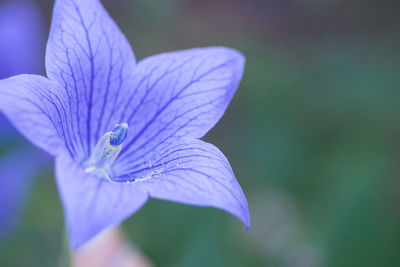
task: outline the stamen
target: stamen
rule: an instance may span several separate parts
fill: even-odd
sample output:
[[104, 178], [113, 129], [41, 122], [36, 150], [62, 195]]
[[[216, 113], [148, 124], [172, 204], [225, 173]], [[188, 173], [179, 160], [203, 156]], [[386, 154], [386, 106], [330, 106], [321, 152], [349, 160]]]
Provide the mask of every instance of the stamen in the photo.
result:
[[[115, 161], [121, 151], [122, 145], [127, 138], [128, 128], [128, 123], [120, 123], [122, 124], [117, 124], [111, 132], [108, 132], [100, 139], [92, 153], [92, 154], [89, 160], [85, 165], [86, 166], [85, 171], [89, 173], [94, 173], [101, 176], [105, 177], [108, 181], [113, 182], [109, 177], [108, 170]], [[100, 148], [102, 152], [99, 153]]]

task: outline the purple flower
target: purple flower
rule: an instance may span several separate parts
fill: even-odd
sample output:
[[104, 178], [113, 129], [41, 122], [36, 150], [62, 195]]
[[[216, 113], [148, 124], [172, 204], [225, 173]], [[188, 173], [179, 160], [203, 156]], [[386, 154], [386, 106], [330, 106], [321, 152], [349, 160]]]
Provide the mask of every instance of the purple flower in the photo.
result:
[[220, 208], [238, 217], [248, 228], [250, 223], [247, 202], [226, 158], [216, 147], [200, 140], [219, 120], [237, 89], [244, 68], [244, 57], [235, 50], [221, 47], [201, 48], [165, 53], [153, 56], [136, 63], [134, 55], [126, 39], [98, 1], [57, 0], [55, 4], [46, 55], [46, 69], [48, 78], [35, 75], [21, 75], [0, 81], [0, 108], [30, 141], [56, 157], [56, 177], [64, 208], [71, 245], [75, 250], [103, 230], [118, 224], [139, 209], [150, 197], [196, 205]]
[[42, 54], [40, 53], [42, 49], [43, 28], [42, 17], [40, 11], [33, 1], [15, 0], [9, 0], [0, 4], [0, 36], [1, 40], [0, 45], [0, 77], [3, 78], [22, 73], [39, 73], [42, 60]]
[[[21, 142], [20, 136], [0, 113], [0, 158], [0, 239], [2, 239], [10, 234], [18, 219], [30, 186], [37, 171], [43, 164], [47, 158], [41, 153], [32, 147]], [[40, 55], [41, 41], [44, 40], [42, 29], [42, 22], [41, 15], [36, 5], [28, 1], [7, 1], [0, 4], [0, 78], [3, 78], [25, 72], [40, 72]], [[9, 149], [4, 152], [6, 144]]]
[[21, 213], [21, 210], [27, 196], [27, 192], [31, 185], [37, 170], [37, 160], [31, 160], [31, 156], [36, 156], [31, 150], [25, 149], [17, 149], [8, 153], [0, 158], [0, 203], [2, 203], [0, 211], [0, 240], [8, 236], [15, 225]]
[[[41, 53], [39, 53], [41, 49], [41, 40], [44, 39], [42, 29], [43, 28], [41, 15], [36, 5], [29, 1], [7, 1], [0, 4], [0, 79], [14, 75], [24, 73], [36, 73], [40, 72]], [[5, 118], [0, 113], [0, 143], [7, 140], [14, 139], [16, 134]]]

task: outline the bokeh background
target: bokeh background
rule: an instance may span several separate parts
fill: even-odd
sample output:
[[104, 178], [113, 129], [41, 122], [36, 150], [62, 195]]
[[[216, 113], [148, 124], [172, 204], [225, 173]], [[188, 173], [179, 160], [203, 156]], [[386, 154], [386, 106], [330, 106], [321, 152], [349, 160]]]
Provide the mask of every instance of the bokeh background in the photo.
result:
[[[252, 223], [249, 233], [236, 218], [216, 209], [194, 207], [152, 199], [136, 214], [123, 223], [123, 229], [129, 239], [158, 266], [272, 266], [276, 267], [369, 266], [400, 266], [400, 64], [399, 1], [316, 0], [103, 0], [104, 4], [132, 44], [138, 59], [160, 52], [203, 46], [225, 45], [243, 51], [247, 59], [246, 69], [241, 86], [222, 120], [204, 139], [220, 147], [228, 158], [248, 199]], [[0, 242], [0, 266], [57, 266], [63, 253], [63, 213], [54, 181], [52, 165], [42, 167], [26, 196], [26, 203], [12, 230]], [[44, 47], [50, 23], [53, 0], [30, 0], [37, 4], [43, 20], [43, 37], [37, 72], [44, 72]], [[15, 146], [25, 145], [23, 139], [0, 146], [0, 152], [3, 156]]]

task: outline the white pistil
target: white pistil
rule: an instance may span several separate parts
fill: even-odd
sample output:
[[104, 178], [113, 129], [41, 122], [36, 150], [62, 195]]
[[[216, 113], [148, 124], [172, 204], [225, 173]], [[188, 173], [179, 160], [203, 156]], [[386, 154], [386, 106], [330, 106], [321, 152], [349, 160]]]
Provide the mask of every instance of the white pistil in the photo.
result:
[[[110, 177], [107, 171], [115, 161], [122, 149], [122, 145], [126, 139], [128, 130], [128, 123], [123, 123], [121, 124], [117, 124], [113, 130], [104, 134], [97, 144], [93, 151], [89, 160], [86, 165], [85, 171], [89, 173], [94, 173], [98, 175], [104, 176], [109, 182], [115, 183]], [[99, 149], [103, 149], [101, 153], [99, 153]]]

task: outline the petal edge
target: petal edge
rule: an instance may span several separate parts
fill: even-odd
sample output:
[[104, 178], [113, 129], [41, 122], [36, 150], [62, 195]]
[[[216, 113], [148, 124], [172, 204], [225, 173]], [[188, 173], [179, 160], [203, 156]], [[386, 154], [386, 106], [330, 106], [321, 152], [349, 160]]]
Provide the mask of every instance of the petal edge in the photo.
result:
[[137, 183], [142, 189], [147, 191], [150, 197], [165, 200], [173, 201], [191, 205], [219, 208], [235, 216], [241, 220], [248, 230], [250, 226], [250, 219], [247, 201], [243, 192], [233, 173], [228, 161], [221, 151], [213, 145], [200, 140], [187, 138], [179, 141], [160, 154], [150, 162], [146, 162], [141, 166], [147, 166], [149, 167], [139, 168], [124, 176], [119, 178], [123, 181], [133, 181], [141, 178], [142, 181]]
[[67, 155], [61, 155], [56, 160], [56, 179], [64, 210], [71, 248], [75, 250], [79, 248], [98, 234], [103, 231], [117, 225], [141, 208], [147, 200], [149, 194], [139, 189], [136, 185], [118, 184], [113, 184], [105, 180], [102, 180], [87, 173], [79, 166]]

